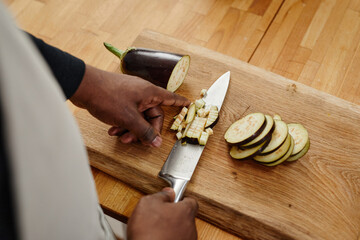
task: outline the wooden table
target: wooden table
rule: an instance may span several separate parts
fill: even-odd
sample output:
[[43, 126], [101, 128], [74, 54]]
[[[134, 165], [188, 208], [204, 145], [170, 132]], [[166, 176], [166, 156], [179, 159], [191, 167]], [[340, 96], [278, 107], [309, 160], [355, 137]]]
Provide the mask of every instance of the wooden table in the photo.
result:
[[[360, 104], [360, 73], [357, 69], [360, 63], [360, 0], [218, 0], [157, 0], [112, 0], [104, 1], [72, 0], [63, 1], [57, 0], [42, 1], [32, 0], [6, 0], [7, 4], [21, 27], [50, 43], [83, 59], [90, 64], [106, 70], [116, 70], [119, 62], [102, 48], [102, 41], [108, 41], [121, 48], [125, 48], [131, 44], [139, 33], [145, 29], [150, 29], [174, 37], [192, 44], [199, 45], [231, 56], [334, 95], [354, 103]], [[95, 179], [101, 204], [110, 213], [124, 220], [130, 214], [142, 194], [130, 188], [121, 182], [93, 168]], [[197, 220], [199, 239], [239, 239], [201, 220]]]

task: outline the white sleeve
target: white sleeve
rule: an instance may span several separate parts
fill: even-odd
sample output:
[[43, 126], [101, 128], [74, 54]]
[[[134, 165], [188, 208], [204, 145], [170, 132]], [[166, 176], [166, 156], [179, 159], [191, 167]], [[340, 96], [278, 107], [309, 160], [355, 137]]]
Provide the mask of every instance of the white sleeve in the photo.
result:
[[15, 195], [16, 217], [20, 239], [39, 240], [46, 239], [114, 239], [112, 232], [108, 226], [99, 205], [93, 179], [88, 162], [87, 154], [75, 121], [65, 104], [65, 98], [61, 90], [46, 64], [30, 41], [25, 36], [13, 23], [4, 6], [0, 2], [0, 103], [2, 104], [5, 135], [12, 179], [12, 185]]

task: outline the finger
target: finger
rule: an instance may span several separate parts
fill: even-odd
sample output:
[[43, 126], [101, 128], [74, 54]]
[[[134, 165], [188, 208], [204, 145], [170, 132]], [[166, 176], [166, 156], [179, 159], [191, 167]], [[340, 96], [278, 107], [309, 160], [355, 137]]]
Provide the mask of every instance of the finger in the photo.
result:
[[175, 193], [173, 189], [169, 187], [165, 187], [167, 188], [164, 188], [159, 192], [151, 195], [151, 197], [158, 200], [162, 202], [174, 202], [175, 197]]
[[179, 205], [184, 205], [182, 206], [190, 208], [191, 212], [193, 215], [194, 216], [196, 215], [199, 207], [197, 201], [194, 199], [189, 197], [185, 197], [182, 201], [178, 202]]
[[130, 142], [135, 142], [137, 141], [137, 137], [132, 133], [131, 132], [127, 132], [121, 136], [120, 137], [120, 141], [125, 144], [132, 143]]
[[160, 146], [162, 141], [159, 133], [150, 123], [146, 121], [142, 115], [134, 108], [130, 109], [129, 107], [127, 114], [127, 118], [123, 121], [124, 125], [123, 126], [135, 135], [143, 144], [148, 145], [152, 145], [156, 147]]
[[176, 94], [172, 92], [168, 91], [164, 89], [159, 89], [162, 91], [159, 91], [158, 96], [160, 96], [162, 99], [161, 105], [170, 106], [187, 106], [192, 102], [186, 98], [182, 96]]
[[164, 113], [160, 106], [157, 106], [149, 109], [145, 112], [145, 116], [149, 123], [154, 127], [157, 132], [161, 133], [163, 123], [164, 119]]
[[108, 130], [108, 134], [111, 136], [120, 136], [129, 131], [125, 129], [125, 128], [113, 126], [114, 127], [112, 127]]
[[139, 111], [141, 112], [158, 105], [177, 106], [187, 106], [190, 104], [190, 100], [184, 97], [171, 92], [159, 87], [154, 87], [151, 91], [147, 93], [148, 97], [144, 97], [144, 101], [139, 105]]

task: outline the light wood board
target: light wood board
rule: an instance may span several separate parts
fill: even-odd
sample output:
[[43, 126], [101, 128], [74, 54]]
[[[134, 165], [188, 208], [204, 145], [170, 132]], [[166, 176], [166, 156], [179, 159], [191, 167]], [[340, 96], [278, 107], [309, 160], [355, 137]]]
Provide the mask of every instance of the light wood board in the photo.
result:
[[[145, 32], [135, 40], [133, 45], [190, 54], [192, 61], [189, 73], [178, 93], [193, 100], [197, 98], [202, 88], [207, 88], [225, 71], [231, 70], [231, 80], [228, 93], [220, 114], [220, 119], [209, 141], [185, 194], [197, 198], [200, 204], [199, 217], [242, 237], [252, 239], [330, 239], [337, 235], [344, 239], [353, 239], [358, 236], [360, 224], [360, 128], [360, 106], [348, 102], [221, 54], [185, 43], [157, 33]], [[107, 136], [107, 126], [94, 119], [84, 111], [76, 113], [92, 165], [146, 193], [156, 192], [166, 185], [157, 175], [175, 140], [174, 133], [168, 130], [173, 117], [180, 109], [165, 108], [166, 115], [163, 133], [163, 144], [160, 149], [146, 148], [139, 144], [123, 145], [116, 138]], [[286, 122], [300, 122], [308, 129], [311, 140], [311, 147], [307, 155], [298, 161], [271, 168], [262, 166], [251, 161], [239, 161], [231, 159], [228, 153], [229, 149], [223, 138], [224, 133], [230, 124], [245, 114], [258, 111], [270, 114], [280, 114]]]

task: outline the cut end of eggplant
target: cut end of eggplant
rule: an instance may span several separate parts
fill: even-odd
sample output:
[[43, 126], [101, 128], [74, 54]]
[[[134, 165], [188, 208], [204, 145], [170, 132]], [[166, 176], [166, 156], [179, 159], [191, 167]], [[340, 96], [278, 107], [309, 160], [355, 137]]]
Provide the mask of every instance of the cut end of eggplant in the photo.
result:
[[167, 87], [166, 87], [168, 91], [175, 92], [182, 84], [187, 74], [188, 70], [190, 66], [190, 56], [186, 55], [179, 60], [179, 61], [174, 68], [172, 72], [168, 82]]

